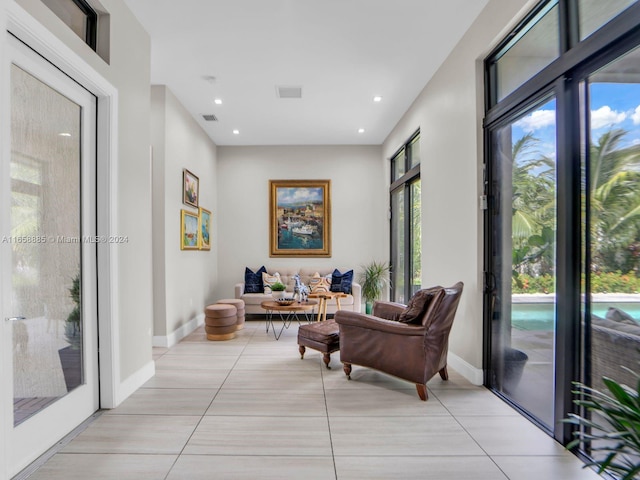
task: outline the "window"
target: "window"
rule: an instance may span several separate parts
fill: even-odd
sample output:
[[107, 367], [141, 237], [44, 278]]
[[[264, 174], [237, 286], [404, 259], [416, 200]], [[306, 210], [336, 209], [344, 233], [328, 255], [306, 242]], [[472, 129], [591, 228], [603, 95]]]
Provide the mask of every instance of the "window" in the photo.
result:
[[405, 304], [413, 294], [421, 288], [421, 192], [420, 169], [420, 141], [419, 132], [412, 136], [409, 141], [391, 158], [391, 177], [392, 181], [390, 189], [391, 217], [391, 262], [392, 300]]
[[558, 26], [559, 18], [557, 2], [551, 2], [544, 8], [540, 9], [522, 29], [493, 56], [490, 66], [497, 77], [495, 83], [496, 91], [492, 92], [493, 102], [502, 100], [535, 74], [548, 65], [560, 55], [560, 47]]
[[[581, 381], [601, 390], [604, 375], [627, 384], [634, 381], [621, 366], [638, 370], [639, 350], [625, 350], [608, 327], [640, 328], [640, 216], [640, 147], [640, 92], [636, 66], [640, 57], [640, 3], [627, 0], [544, 0], [485, 61], [487, 110], [485, 120], [488, 207], [485, 218], [485, 385], [517, 407], [564, 445], [573, 439], [572, 426], [561, 421], [575, 411], [572, 381]], [[525, 67], [509, 57], [510, 52], [531, 52], [536, 29], [542, 32], [544, 52]], [[583, 444], [584, 454], [591, 454]]]
[[94, 50], [96, 50], [97, 20], [97, 14], [85, 0], [42, 0], [43, 3], [50, 9], [86, 43]]

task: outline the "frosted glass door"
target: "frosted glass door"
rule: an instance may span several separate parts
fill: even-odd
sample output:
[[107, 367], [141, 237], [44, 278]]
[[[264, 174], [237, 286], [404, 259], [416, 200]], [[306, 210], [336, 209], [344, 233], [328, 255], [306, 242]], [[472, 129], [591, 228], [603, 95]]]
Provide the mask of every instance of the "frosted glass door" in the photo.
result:
[[95, 233], [95, 97], [25, 47], [18, 45], [10, 70], [10, 98], [11, 152], [2, 169], [9, 174], [10, 190], [1, 194], [5, 221], [2, 239], [5, 257], [11, 259], [1, 267], [6, 287], [3, 297], [4, 322], [12, 340], [12, 376], [10, 388], [13, 398], [13, 426], [10, 458], [15, 473], [80, 423], [97, 409], [96, 341], [95, 334], [96, 312]]

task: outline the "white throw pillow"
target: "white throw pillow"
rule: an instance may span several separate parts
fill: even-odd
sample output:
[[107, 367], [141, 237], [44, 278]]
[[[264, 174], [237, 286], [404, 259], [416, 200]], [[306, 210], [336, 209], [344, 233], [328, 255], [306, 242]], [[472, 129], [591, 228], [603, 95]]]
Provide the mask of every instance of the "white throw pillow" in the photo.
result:
[[264, 288], [264, 294], [271, 294], [272, 292], [271, 286], [279, 281], [281, 284], [281, 278], [279, 273], [277, 271], [275, 274], [271, 275], [263, 271], [262, 277]]

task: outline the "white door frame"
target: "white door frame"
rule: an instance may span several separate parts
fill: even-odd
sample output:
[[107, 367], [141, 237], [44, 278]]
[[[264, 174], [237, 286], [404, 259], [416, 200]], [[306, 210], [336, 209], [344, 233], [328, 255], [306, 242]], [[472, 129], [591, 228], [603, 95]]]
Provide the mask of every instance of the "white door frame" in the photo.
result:
[[[83, 355], [84, 382], [35, 416], [14, 428], [10, 438], [10, 473], [17, 474], [60, 438], [99, 409], [98, 389], [97, 336], [97, 307], [96, 288], [97, 284], [96, 255], [97, 243], [83, 242], [80, 252], [82, 276], [82, 304], [84, 313], [82, 341], [88, 355]], [[79, 172], [82, 178], [77, 178], [80, 184], [81, 237], [85, 235], [95, 236], [95, 194], [92, 186], [95, 181], [96, 117], [96, 98], [11, 35], [8, 40], [10, 54], [7, 61], [35, 78], [75, 104], [79, 105], [81, 135], [72, 140], [80, 145], [79, 160], [81, 164]], [[16, 366], [13, 359], [13, 371], [1, 382], [11, 386]], [[3, 302], [5, 316], [21, 315], [21, 310], [6, 310], [7, 302]], [[4, 111], [2, 121], [10, 125], [10, 111]], [[7, 264], [3, 264], [1, 275], [6, 275], [10, 270]], [[4, 320], [0, 328], [13, 330]], [[54, 213], [47, 209], [44, 216]], [[9, 196], [7, 190], [3, 195], [3, 199]], [[6, 163], [1, 167], [6, 169]]]
[[[10, 69], [5, 57], [7, 31], [29, 46], [83, 86], [97, 97], [98, 116], [97, 123], [97, 234], [107, 236], [117, 230], [118, 219], [117, 186], [118, 142], [117, 136], [118, 100], [117, 89], [83, 59], [13, 1], [7, 1], [5, 10], [0, 13], [1, 25], [5, 27], [0, 34], [0, 58], [2, 62], [0, 73], [0, 105], [4, 108], [9, 105], [10, 87]], [[100, 341], [99, 360], [100, 408], [113, 408], [123, 399], [120, 387], [119, 316], [117, 293], [118, 265], [117, 244], [98, 243], [98, 333]], [[13, 406], [0, 399], [0, 480], [9, 479], [6, 447], [8, 434], [13, 427]], [[0, 332], [0, 379], [7, 378], [10, 362], [11, 338], [4, 338], [4, 327]], [[0, 132], [0, 154], [6, 159], [10, 153], [10, 125], [2, 125]], [[4, 170], [0, 168], [0, 189], [9, 185], [9, 179]], [[0, 261], [8, 261], [7, 249], [0, 248]], [[7, 291], [6, 285], [0, 284], [2, 291]]]

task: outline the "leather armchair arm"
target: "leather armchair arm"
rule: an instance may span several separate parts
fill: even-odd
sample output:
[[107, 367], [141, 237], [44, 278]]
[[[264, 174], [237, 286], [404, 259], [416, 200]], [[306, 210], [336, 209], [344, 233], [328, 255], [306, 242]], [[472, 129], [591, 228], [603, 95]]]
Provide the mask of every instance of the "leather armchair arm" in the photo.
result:
[[342, 310], [335, 313], [335, 321], [340, 325], [362, 328], [400, 335], [415, 336], [424, 336], [426, 328], [421, 325], [407, 324], [360, 313]]
[[376, 301], [374, 303], [372, 312], [373, 316], [389, 320], [397, 320], [402, 312], [406, 307], [405, 305], [399, 303], [383, 301]]

